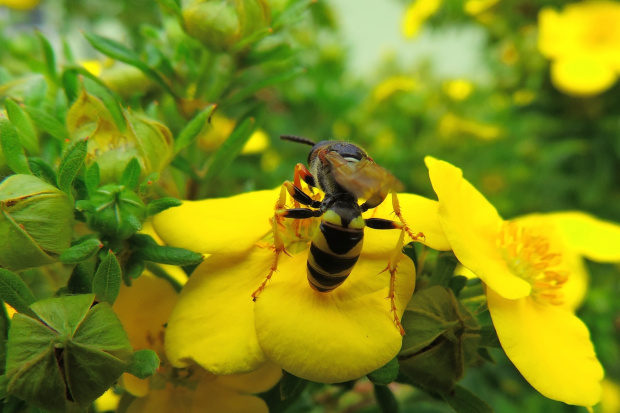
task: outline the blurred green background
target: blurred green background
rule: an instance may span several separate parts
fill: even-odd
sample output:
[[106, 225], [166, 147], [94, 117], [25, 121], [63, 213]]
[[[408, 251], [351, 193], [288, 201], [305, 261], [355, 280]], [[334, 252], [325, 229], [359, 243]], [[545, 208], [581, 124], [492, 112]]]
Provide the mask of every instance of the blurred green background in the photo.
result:
[[[163, 123], [177, 136], [198, 111], [213, 103], [219, 105], [211, 121], [188, 149], [180, 151], [155, 190], [159, 195], [195, 199], [230, 195], [257, 189], [273, 188], [292, 177], [295, 163], [305, 162], [308, 148], [279, 140], [279, 134], [301, 135], [317, 141], [328, 139], [350, 140], [363, 146], [376, 162], [388, 169], [404, 183], [407, 191], [435, 198], [423, 160], [429, 154], [462, 168], [467, 179], [487, 197], [505, 219], [534, 212], [580, 210], [609, 221], [620, 222], [620, 85], [614, 78], [603, 87], [569, 89], [573, 78], [567, 84], [552, 76], [552, 65], [562, 57], [541, 50], [541, 9], [561, 11], [571, 3], [563, 0], [464, 1], [334, 0], [302, 1], [270, 0], [273, 33], [262, 33], [244, 50], [206, 53], [198, 41], [184, 33], [181, 25], [194, 23], [170, 10], [170, 1], [70, 0], [27, 2], [2, 0], [0, 8], [0, 105], [8, 97], [41, 109], [63, 121], [71, 102], [61, 72], [78, 67], [89, 69], [109, 91], [125, 107]], [[588, 295], [578, 314], [590, 328], [597, 353], [607, 372], [604, 401], [595, 411], [620, 412], [620, 280], [617, 264], [588, 263], [592, 278]], [[500, 351], [495, 354], [497, 364], [469, 370], [462, 383], [500, 412], [569, 412], [586, 410], [547, 400], [531, 389]], [[291, 411], [317, 412], [328, 411], [366, 412], [379, 411], [367, 389], [359, 386], [345, 392], [323, 387], [309, 390]], [[143, 71], [98, 52], [83, 34], [91, 33], [117, 40], [170, 80], [171, 94]], [[215, 172], [211, 167], [222, 144], [237, 125], [250, 118], [255, 120], [250, 142], [236, 159]], [[394, 385], [403, 412], [443, 412], [451, 409], [425, 394], [404, 386]], [[620, 20], [596, 24], [596, 17], [589, 17], [590, 29], [605, 27], [590, 37], [601, 39], [610, 54], [620, 55]], [[49, 41], [56, 53], [57, 72], [53, 81], [35, 28]], [[40, 156], [52, 164], [60, 150], [43, 131], [40, 136]], [[97, 96], [97, 83], [82, 73], [87, 90]], [[574, 33], [556, 28], [562, 36], [570, 40]], [[583, 66], [584, 83], [594, 79]], [[611, 71], [615, 77], [620, 68], [614, 61]], [[585, 54], [595, 60], [598, 49]], [[620, 7], [620, 3], [608, 1], [609, 8]], [[186, 1], [181, 6], [186, 9], [196, 2]]]

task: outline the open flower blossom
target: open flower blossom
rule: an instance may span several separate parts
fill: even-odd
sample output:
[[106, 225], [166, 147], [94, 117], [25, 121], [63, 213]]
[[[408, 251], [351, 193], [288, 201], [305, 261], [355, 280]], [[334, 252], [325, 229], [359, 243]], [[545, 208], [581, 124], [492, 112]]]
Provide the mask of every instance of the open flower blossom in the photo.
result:
[[[252, 295], [265, 279], [274, 260], [271, 219], [274, 213], [274, 205], [280, 189], [253, 192], [227, 198], [189, 201], [156, 215], [153, 222], [156, 232], [167, 244], [211, 255], [193, 273], [183, 290], [168, 323], [166, 338], [166, 352], [171, 364], [180, 368], [195, 363], [216, 374], [230, 374], [254, 371], [270, 361], [296, 376], [317, 382], [332, 383], [356, 379], [383, 366], [397, 355], [403, 339], [395, 324], [388, 295], [390, 275], [386, 268], [391, 256], [399, 256], [395, 290], [397, 315], [402, 315], [415, 287], [415, 268], [410, 258], [395, 250], [400, 234], [399, 230], [365, 230], [363, 249], [356, 265], [344, 284], [329, 293], [319, 293], [308, 285], [306, 270], [311, 237], [321, 219], [286, 219], [281, 233], [288, 254], [281, 254], [273, 277], [254, 303]], [[437, 222], [437, 202], [408, 193], [399, 196], [404, 217], [415, 232], [424, 232], [426, 244], [437, 249], [448, 249], [448, 244]], [[380, 206], [366, 213], [365, 217], [392, 218], [391, 202], [385, 201]]]
[[[151, 378], [140, 379], [127, 373], [123, 375], [123, 388], [136, 397], [127, 408], [128, 413], [152, 412], [179, 413], [183, 412], [204, 413], [219, 413], [268, 412], [265, 402], [252, 394], [263, 392], [274, 386], [281, 377], [281, 370], [273, 364], [267, 364], [260, 369], [251, 373], [219, 377], [195, 365], [180, 369], [173, 368], [165, 357], [164, 346], [165, 324], [179, 296], [168, 281], [146, 272], [133, 282], [133, 287], [122, 286], [120, 293], [113, 307], [127, 332], [134, 350], [149, 349], [156, 351], [161, 360], [160, 368]], [[188, 278], [180, 268], [166, 265], [166, 271], [177, 280]]]
[[539, 15], [539, 37], [538, 46], [541, 53], [552, 61], [551, 70], [551, 79], [556, 88], [565, 93], [580, 96], [590, 96], [598, 94], [610, 88], [616, 81], [620, 72], [620, 3], [613, 1], [585, 1], [566, 5], [561, 13], [549, 8], [542, 9]]
[[587, 326], [563, 305], [563, 290], [571, 284], [571, 263], [564, 260], [568, 250], [563, 238], [555, 231], [553, 226], [531, 221], [504, 221], [495, 209], [462, 175], [462, 171], [448, 163], [427, 156], [426, 161], [433, 187], [439, 198], [439, 219], [453, 251], [461, 263], [485, 282], [488, 307], [501, 344], [507, 355], [528, 382], [544, 396], [570, 404], [588, 406], [596, 404], [600, 398], [603, 369], [596, 357]]

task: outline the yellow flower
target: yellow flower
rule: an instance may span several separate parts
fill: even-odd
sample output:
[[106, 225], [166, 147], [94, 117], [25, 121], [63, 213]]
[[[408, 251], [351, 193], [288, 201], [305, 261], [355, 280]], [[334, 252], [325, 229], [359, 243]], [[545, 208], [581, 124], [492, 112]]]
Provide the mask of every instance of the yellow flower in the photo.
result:
[[405, 12], [402, 29], [405, 37], [410, 38], [417, 36], [424, 22], [438, 11], [440, 6], [441, 6], [442, 0], [415, 0], [410, 4]]
[[[123, 387], [136, 397], [127, 409], [128, 413], [151, 412], [203, 412], [221, 413], [250, 411], [267, 413], [267, 406], [262, 400], [252, 394], [266, 391], [278, 381], [281, 375], [281, 370], [272, 364], [266, 364], [263, 368], [252, 373], [219, 377], [195, 365], [190, 365], [183, 369], [174, 369], [165, 357], [164, 347], [165, 325], [177, 300], [177, 294], [167, 281], [145, 272], [129, 287], [123, 285], [113, 307], [127, 332], [134, 350], [149, 348], [157, 352], [161, 360], [161, 364], [156, 374], [147, 379], [139, 379], [128, 374], [123, 375]], [[166, 270], [176, 279], [187, 278], [179, 267], [167, 266]]]
[[381, 103], [383, 101], [399, 91], [409, 92], [415, 90], [417, 86], [417, 82], [412, 77], [406, 76], [393, 76], [384, 80], [375, 87], [372, 93], [371, 101], [375, 104]]
[[[271, 223], [279, 189], [248, 193], [228, 198], [190, 201], [155, 216], [153, 223], [156, 231], [167, 244], [211, 254], [193, 273], [184, 289], [168, 323], [166, 342], [167, 355], [173, 365], [181, 367], [194, 362], [217, 374], [232, 374], [252, 371], [271, 361], [296, 376], [317, 382], [334, 383], [358, 378], [382, 366], [395, 357], [401, 347], [402, 337], [394, 322], [388, 297], [390, 273], [384, 271], [400, 235], [399, 231], [366, 230], [363, 249], [359, 260], [345, 283], [330, 293], [318, 293], [309, 286], [306, 273], [310, 236], [319, 223], [319, 219], [285, 220], [286, 229], [281, 231], [289, 256], [281, 253], [277, 266], [277, 271], [254, 303], [251, 296], [268, 274], [273, 261]], [[440, 249], [448, 249], [447, 243], [436, 218], [437, 202], [409, 194], [403, 194], [399, 196], [404, 216], [415, 230], [424, 232], [427, 245]], [[415, 271], [412, 261], [403, 254], [398, 254], [400, 259], [396, 279], [396, 314], [401, 315], [415, 287]], [[367, 216], [390, 218], [391, 208], [389, 201], [368, 212]], [[299, 237], [295, 232], [299, 222]]]
[[561, 13], [548, 8], [542, 9], [539, 15], [539, 37], [538, 46], [541, 53], [552, 61], [551, 72], [552, 81], [559, 90], [565, 93], [578, 96], [589, 96], [598, 94], [610, 88], [616, 82], [620, 68], [620, 4], [613, 1], [586, 1], [567, 5]]
[[445, 162], [427, 156], [426, 161], [433, 187], [439, 198], [439, 219], [452, 248], [459, 261], [485, 283], [488, 307], [501, 344], [507, 355], [528, 382], [546, 397], [573, 405], [592, 406], [600, 400], [603, 369], [596, 357], [587, 327], [572, 312], [561, 305], [563, 288], [570, 283], [570, 264], [563, 260], [568, 253], [562, 238], [545, 226], [539, 227], [517, 221], [504, 221], [490, 203], [463, 177], [461, 170]]
[[444, 92], [452, 99], [456, 101], [461, 101], [466, 99], [470, 96], [473, 91], [474, 86], [472, 82], [468, 80], [464, 79], [452, 79], [444, 82], [442, 86]]
[[30, 10], [34, 8], [39, 4], [40, 0], [0, 0], [0, 6], [5, 6], [17, 10]]

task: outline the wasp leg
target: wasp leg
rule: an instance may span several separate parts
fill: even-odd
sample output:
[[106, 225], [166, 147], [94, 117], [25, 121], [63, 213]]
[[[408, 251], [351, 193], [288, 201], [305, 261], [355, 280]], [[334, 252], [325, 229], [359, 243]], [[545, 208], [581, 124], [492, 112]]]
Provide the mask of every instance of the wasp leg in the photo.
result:
[[252, 294], [253, 301], [256, 301], [259, 294], [263, 291], [277, 269], [279, 258], [282, 253], [289, 255], [286, 251], [279, 228], [282, 224], [281, 221], [285, 218], [289, 218], [304, 219], [319, 216], [323, 213], [319, 210], [313, 210], [305, 208], [301, 208], [285, 209], [286, 193], [289, 190], [285, 182], [281, 189], [280, 195], [275, 206], [274, 216], [272, 218], [272, 229], [274, 240], [274, 258], [268, 274], [265, 279], [257, 289]]
[[424, 233], [420, 232], [414, 235], [413, 233], [407, 224], [401, 212], [400, 206], [396, 192], [392, 192], [392, 202], [393, 210], [395, 214], [398, 218], [404, 229], [413, 241], [418, 241], [419, 237], [425, 239]]

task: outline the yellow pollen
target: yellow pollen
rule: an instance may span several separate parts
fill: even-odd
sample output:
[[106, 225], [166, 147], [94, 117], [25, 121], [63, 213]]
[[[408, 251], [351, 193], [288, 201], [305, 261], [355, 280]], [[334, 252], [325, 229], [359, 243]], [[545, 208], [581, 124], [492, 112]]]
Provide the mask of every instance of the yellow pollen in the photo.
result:
[[556, 305], [562, 304], [563, 300], [562, 286], [567, 280], [569, 275], [567, 271], [553, 268], [561, 263], [562, 257], [560, 253], [550, 252], [551, 246], [548, 237], [530, 228], [522, 226], [512, 221], [505, 221], [498, 236], [497, 245], [500, 249], [504, 260], [513, 273], [531, 284], [532, 288], [532, 297], [539, 301], [544, 301]]

